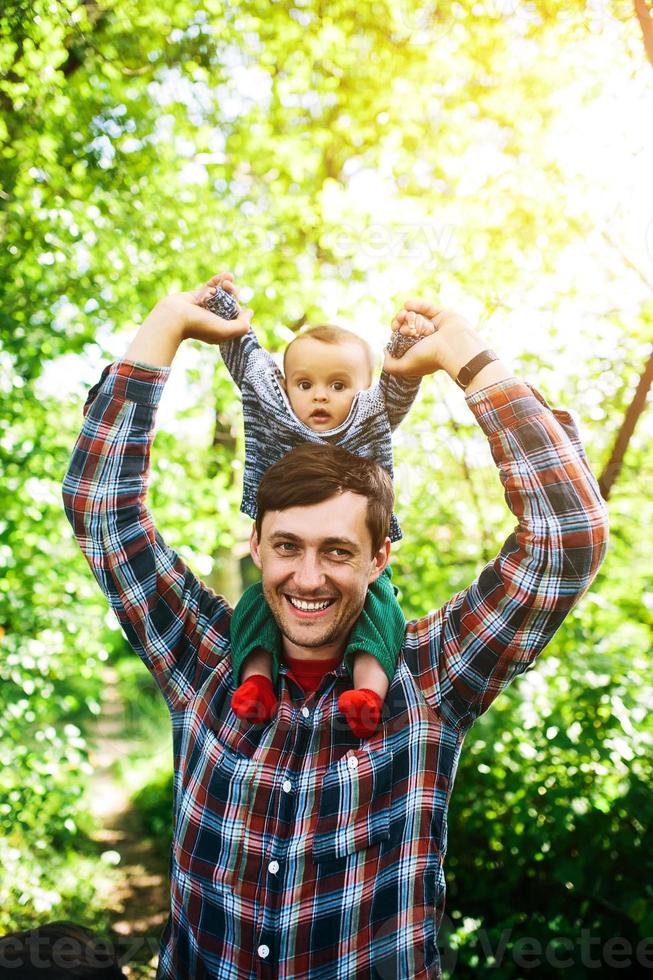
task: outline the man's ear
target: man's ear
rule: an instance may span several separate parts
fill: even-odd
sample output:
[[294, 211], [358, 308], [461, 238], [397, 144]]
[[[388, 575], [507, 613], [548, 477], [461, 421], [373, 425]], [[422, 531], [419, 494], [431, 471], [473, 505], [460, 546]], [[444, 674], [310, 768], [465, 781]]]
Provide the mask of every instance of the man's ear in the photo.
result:
[[259, 545], [255, 522], [252, 526], [250, 537], [250, 553], [256, 567], [260, 570], [262, 570], [262, 564], [259, 552]]
[[391, 539], [388, 536], [379, 550], [375, 554], [372, 559], [372, 565], [368, 582], [370, 584], [378, 579], [389, 563], [391, 550]]

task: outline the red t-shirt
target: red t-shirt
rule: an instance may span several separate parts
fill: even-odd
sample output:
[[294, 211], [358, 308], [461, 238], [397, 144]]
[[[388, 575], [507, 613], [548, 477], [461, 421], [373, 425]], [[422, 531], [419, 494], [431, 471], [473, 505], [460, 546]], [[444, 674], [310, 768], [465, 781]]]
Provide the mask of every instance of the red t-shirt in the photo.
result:
[[339, 665], [342, 659], [341, 655], [326, 659], [310, 660], [299, 659], [284, 654], [285, 661], [293, 677], [309, 695], [316, 690], [325, 674]]

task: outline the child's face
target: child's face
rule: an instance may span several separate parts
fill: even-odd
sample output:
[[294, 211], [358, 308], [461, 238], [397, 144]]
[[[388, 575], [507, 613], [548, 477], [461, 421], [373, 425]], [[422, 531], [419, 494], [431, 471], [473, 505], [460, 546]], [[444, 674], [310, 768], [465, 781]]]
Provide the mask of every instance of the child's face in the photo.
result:
[[308, 336], [299, 338], [293, 342], [287, 351], [285, 361], [285, 385], [290, 404], [296, 416], [313, 431], [325, 431], [335, 428], [347, 418], [354, 398], [358, 391], [366, 389], [372, 383], [363, 348], [355, 341], [344, 340], [336, 344], [327, 343]]

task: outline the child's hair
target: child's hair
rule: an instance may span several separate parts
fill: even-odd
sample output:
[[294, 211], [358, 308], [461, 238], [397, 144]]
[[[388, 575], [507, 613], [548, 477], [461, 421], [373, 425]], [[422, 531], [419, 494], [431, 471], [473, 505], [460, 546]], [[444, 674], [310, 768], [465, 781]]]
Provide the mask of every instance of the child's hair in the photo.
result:
[[362, 347], [371, 380], [374, 371], [375, 359], [372, 349], [368, 343], [354, 332], [333, 324], [322, 323], [314, 325], [302, 330], [286, 347], [283, 360], [284, 376], [286, 372], [286, 355], [293, 343], [305, 337], [310, 337], [325, 343], [335, 345], [347, 341], [355, 341]]

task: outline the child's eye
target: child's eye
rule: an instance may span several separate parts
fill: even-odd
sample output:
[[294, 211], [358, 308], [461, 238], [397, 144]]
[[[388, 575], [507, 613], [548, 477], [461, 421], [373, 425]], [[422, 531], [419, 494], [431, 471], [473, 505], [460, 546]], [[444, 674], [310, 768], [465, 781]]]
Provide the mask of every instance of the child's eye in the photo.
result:
[[299, 389], [305, 391], [309, 390], [311, 386], [311, 383], [307, 381], [300, 381], [298, 384]]
[[333, 389], [337, 391], [341, 391], [345, 390], [345, 386], [346, 387], [344, 383], [339, 381], [333, 383]]

